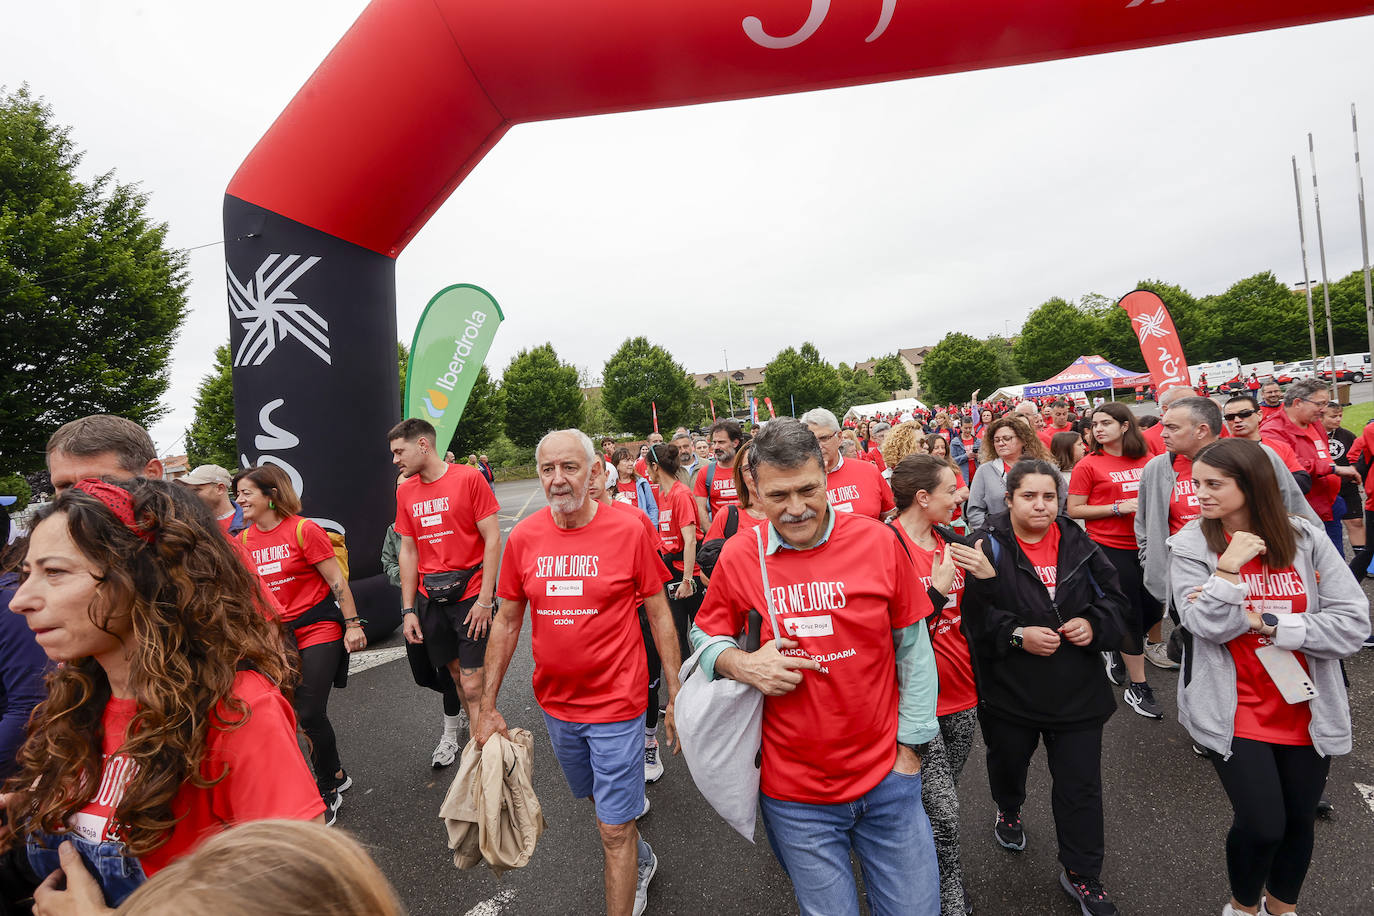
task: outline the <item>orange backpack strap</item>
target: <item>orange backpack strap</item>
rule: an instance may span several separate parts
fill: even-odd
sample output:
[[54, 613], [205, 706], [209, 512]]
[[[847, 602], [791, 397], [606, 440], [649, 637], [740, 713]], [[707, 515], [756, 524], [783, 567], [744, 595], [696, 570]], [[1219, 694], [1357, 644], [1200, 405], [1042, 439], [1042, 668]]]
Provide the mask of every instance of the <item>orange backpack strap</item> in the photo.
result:
[[304, 553], [303, 528], [306, 520], [303, 516], [298, 518], [298, 522], [296, 528], [296, 537], [298, 544], [302, 551], [302, 557]]

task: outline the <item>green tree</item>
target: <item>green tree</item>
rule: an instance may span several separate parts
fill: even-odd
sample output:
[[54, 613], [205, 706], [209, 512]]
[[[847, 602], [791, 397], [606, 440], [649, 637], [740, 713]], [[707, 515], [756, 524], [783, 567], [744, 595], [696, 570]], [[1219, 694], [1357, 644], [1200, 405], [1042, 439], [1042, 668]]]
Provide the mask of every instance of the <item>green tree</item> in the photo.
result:
[[[1202, 306], [1212, 313], [1214, 322], [1225, 327], [1226, 337], [1225, 352], [1210, 354], [1218, 358], [1237, 358], [1243, 363], [1272, 359], [1276, 354], [1289, 352], [1295, 343], [1306, 336], [1305, 300], [1296, 296], [1269, 271], [1239, 281], [1219, 295], [1203, 300]], [[1361, 302], [1361, 323], [1363, 327], [1363, 306]]]
[[409, 356], [408, 346], [398, 340], [397, 345], [398, 356], [399, 388], [401, 400], [401, 417], [406, 417], [406, 407], [405, 403]]
[[921, 370], [922, 391], [926, 399], [934, 403], [964, 403], [975, 389], [981, 389], [983, 395], [989, 394], [998, 387], [1001, 369], [997, 353], [985, 343], [961, 332], [951, 332], [926, 354]]
[[535, 446], [543, 435], [551, 430], [578, 427], [582, 422], [584, 403], [577, 368], [560, 360], [550, 342], [540, 346], [518, 352], [503, 372], [502, 385], [506, 404], [505, 431], [512, 443], [527, 448]]
[[147, 426], [165, 413], [159, 402], [168, 385], [167, 371], [171, 348], [186, 311], [186, 253], [165, 247], [166, 226], [146, 216], [147, 196], [106, 172], [85, 183], [75, 177], [82, 155], [69, 138], [69, 128], [54, 123], [51, 107], [22, 87], [13, 93], [0, 92], [0, 315], [0, 351], [6, 355], [0, 370], [0, 462], [26, 472], [43, 467], [45, 439], [62, 423], [96, 412], [119, 414]]
[[854, 405], [880, 402], [890, 399], [891, 393], [875, 376], [866, 370], [857, 368], [851, 369], [844, 363], [840, 363], [835, 371], [841, 382], [842, 389], [839, 407], [847, 408]]
[[[996, 356], [998, 366], [996, 387], [1021, 384], [1026, 381], [1016, 367], [1013, 357], [1014, 345], [1012, 340], [995, 334], [988, 337], [984, 342], [985, 346]], [[981, 394], [985, 396], [991, 394], [991, 390], [985, 389]]]
[[794, 398], [797, 417], [816, 406], [837, 410], [842, 399], [843, 387], [836, 369], [822, 358], [814, 344], [807, 342], [798, 349], [790, 347], [780, 352], [765, 366], [763, 383], [754, 391], [761, 403], [765, 396], [771, 397], [775, 408], [780, 414], [789, 412]]
[[885, 389], [889, 398], [894, 392], [912, 389], [913, 382], [909, 373], [899, 356], [894, 353], [878, 358], [874, 363], [872, 373], [873, 377], [878, 383], [880, 388]]
[[631, 432], [648, 431], [653, 428], [651, 402], [656, 406], [660, 430], [670, 430], [689, 421], [694, 385], [682, 366], [674, 360], [668, 351], [641, 336], [625, 340], [619, 348], [605, 363], [601, 393], [603, 405], [622, 430]]
[[468, 455], [485, 451], [489, 445], [503, 430], [506, 416], [506, 405], [505, 394], [500, 385], [492, 380], [487, 367], [483, 364], [475, 380], [457, 427], [448, 447], [457, 457], [464, 458]]
[[193, 422], [186, 432], [186, 446], [189, 465], [193, 467], [203, 464], [215, 464], [231, 471], [239, 467], [231, 374], [232, 368], [230, 348], [227, 343], [216, 348], [213, 369], [202, 378], [196, 394]]
[[[1080, 310], [1062, 298], [1056, 297], [1045, 302], [1030, 313], [1024, 324], [1014, 347], [1013, 356], [1017, 369], [1029, 380], [1037, 382], [1055, 375], [1084, 353], [1085, 346], [1096, 342], [1094, 325]], [[926, 370], [924, 363], [922, 369], [923, 383]]]
[[0, 495], [17, 497], [17, 501], [6, 509], [12, 515], [23, 511], [30, 503], [34, 495], [29, 483], [22, 475], [13, 474], [0, 477]]
[[728, 388], [724, 378], [718, 378], [703, 387], [693, 387], [690, 415], [691, 421], [699, 428], [708, 428], [712, 423], [712, 402], [713, 404], [716, 419], [726, 419], [730, 417], [732, 399], [736, 410], [740, 407], [743, 395], [737, 387]]

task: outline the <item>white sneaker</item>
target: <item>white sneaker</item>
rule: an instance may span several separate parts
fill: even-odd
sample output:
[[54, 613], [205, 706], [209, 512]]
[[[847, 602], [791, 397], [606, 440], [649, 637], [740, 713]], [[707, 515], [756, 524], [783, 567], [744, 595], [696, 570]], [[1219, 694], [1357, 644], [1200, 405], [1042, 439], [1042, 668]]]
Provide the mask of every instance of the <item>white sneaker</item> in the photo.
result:
[[644, 778], [646, 783], [654, 783], [662, 777], [664, 772], [664, 767], [659, 757], [657, 741], [650, 745], [646, 745], [644, 753]]
[[438, 768], [446, 767], [454, 763], [461, 749], [457, 741], [446, 734], [441, 737], [432, 755], [432, 768]]
[[651, 856], [649, 862], [638, 864], [638, 876], [633, 909], [633, 916], [642, 916], [647, 907], [647, 898], [648, 886], [656, 871], [658, 862], [657, 857], [651, 850]]
[[458, 715], [459, 723], [459, 733], [468, 732], [470, 733], [470, 721], [466, 709], [461, 709]]
[[1157, 643], [1146, 641], [1143, 653], [1147, 661], [1159, 668], [1167, 670], [1174, 670], [1180, 668], [1179, 664], [1168, 657], [1167, 648], [1167, 641]]
[[649, 813], [651, 805], [648, 796], [645, 796], [644, 805], [642, 811], [636, 816], [636, 820], [642, 818]]

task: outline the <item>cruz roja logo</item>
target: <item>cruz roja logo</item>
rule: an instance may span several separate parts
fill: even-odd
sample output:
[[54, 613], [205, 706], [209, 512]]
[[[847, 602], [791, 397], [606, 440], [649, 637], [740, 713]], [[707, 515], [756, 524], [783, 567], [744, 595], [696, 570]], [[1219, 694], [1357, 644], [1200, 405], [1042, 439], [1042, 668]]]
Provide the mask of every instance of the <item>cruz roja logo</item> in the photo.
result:
[[266, 257], [248, 282], [244, 283], [226, 265], [231, 313], [246, 331], [234, 359], [234, 366], [260, 366], [275, 350], [278, 342], [287, 337], [295, 338], [327, 364], [331, 364], [327, 321], [308, 305], [299, 301], [291, 289], [291, 285], [320, 261], [320, 257], [272, 254]]

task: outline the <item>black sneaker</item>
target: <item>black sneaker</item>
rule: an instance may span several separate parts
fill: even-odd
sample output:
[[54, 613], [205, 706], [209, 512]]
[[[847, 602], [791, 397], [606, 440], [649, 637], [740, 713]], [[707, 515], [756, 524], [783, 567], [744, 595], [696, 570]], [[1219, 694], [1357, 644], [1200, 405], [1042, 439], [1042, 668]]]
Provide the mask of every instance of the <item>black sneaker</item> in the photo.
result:
[[1211, 753], [1208, 749], [1202, 747], [1194, 741], [1191, 745], [1192, 752], [1197, 756], [1203, 758], [1209, 758]]
[[1027, 841], [1018, 811], [1005, 813], [998, 810], [994, 833], [996, 840], [1002, 847], [1014, 851], [1021, 851], [1025, 849]]
[[1114, 650], [1101, 652], [1103, 658], [1107, 676], [1111, 683], [1116, 686], [1122, 686], [1126, 681], [1126, 670], [1120, 652]]
[[1319, 799], [1316, 810], [1317, 816], [1326, 819], [1330, 819], [1334, 812], [1334, 805], [1327, 799], [1324, 796]]
[[1083, 916], [1120, 916], [1119, 911], [1106, 895], [1099, 878], [1075, 874], [1066, 869], [1061, 871], [1060, 882], [1066, 892], [1078, 902]]
[[1125, 703], [1138, 714], [1146, 718], [1159, 720], [1163, 718], [1163, 712], [1155, 698], [1151, 687], [1146, 683], [1131, 683], [1124, 692]]
[[337, 813], [343, 802], [343, 796], [338, 792], [332, 790], [321, 794], [322, 799], [325, 805], [325, 826], [333, 826], [337, 819]]

